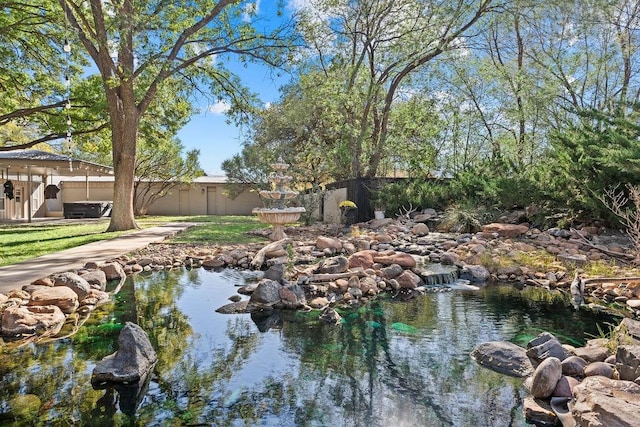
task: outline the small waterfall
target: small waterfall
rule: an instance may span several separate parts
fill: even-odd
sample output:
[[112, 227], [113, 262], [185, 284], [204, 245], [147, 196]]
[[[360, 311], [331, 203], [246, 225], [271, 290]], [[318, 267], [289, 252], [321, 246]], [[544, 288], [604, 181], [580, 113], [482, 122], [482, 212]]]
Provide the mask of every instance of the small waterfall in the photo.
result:
[[427, 286], [449, 285], [455, 283], [459, 277], [459, 269], [455, 266], [443, 265], [439, 263], [428, 263], [420, 266], [420, 275]]

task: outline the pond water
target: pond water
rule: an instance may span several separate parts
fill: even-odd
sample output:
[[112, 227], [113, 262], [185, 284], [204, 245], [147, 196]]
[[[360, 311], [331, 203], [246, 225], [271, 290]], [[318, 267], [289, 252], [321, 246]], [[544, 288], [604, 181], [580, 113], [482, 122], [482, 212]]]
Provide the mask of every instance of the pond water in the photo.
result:
[[[0, 346], [0, 425], [127, 425], [150, 426], [181, 425], [266, 426], [525, 426], [521, 400], [527, 395], [520, 380], [500, 375], [475, 364], [468, 355], [476, 344], [491, 340], [509, 340], [522, 345], [543, 330], [551, 331], [564, 342], [578, 344], [598, 333], [596, 323], [606, 330], [609, 319], [571, 310], [562, 298], [537, 289], [516, 290], [506, 286], [492, 286], [476, 291], [460, 290], [430, 294], [405, 302], [380, 299], [365, 307], [341, 312], [344, 322], [337, 327], [318, 321], [318, 312], [290, 312], [267, 319], [253, 319], [248, 315], [223, 315], [216, 312], [246, 279], [237, 271], [214, 272], [198, 269], [131, 277], [112, 303], [102, 307], [70, 338], [16, 348], [12, 345]], [[89, 380], [96, 362], [117, 349], [117, 335], [126, 321], [136, 322], [146, 330], [160, 358], [145, 389], [93, 390]]]

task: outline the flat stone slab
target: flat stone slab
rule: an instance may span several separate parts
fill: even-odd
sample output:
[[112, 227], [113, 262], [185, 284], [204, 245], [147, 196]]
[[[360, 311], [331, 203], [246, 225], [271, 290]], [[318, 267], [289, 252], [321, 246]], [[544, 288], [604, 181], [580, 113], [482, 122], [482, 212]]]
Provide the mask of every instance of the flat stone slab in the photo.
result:
[[480, 344], [473, 349], [471, 356], [477, 363], [494, 371], [506, 375], [523, 378], [531, 375], [534, 371], [533, 365], [527, 355], [525, 349], [515, 344], [504, 341], [497, 341], [493, 342], [487, 342]]

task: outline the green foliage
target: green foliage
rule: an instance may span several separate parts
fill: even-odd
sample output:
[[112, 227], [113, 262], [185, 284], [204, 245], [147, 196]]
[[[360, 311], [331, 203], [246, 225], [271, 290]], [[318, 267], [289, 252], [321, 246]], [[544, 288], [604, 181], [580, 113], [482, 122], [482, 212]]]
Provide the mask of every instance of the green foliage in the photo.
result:
[[639, 105], [633, 105], [633, 111], [628, 117], [614, 116], [594, 111], [583, 112], [581, 123], [564, 131], [554, 133], [551, 141], [554, 148], [545, 175], [547, 188], [553, 191], [546, 192], [550, 199], [558, 205], [564, 204], [574, 215], [595, 218], [602, 218], [615, 221], [614, 217], [598, 198], [603, 196], [606, 190], [621, 183], [636, 185], [640, 185], [640, 127], [637, 123], [640, 113]]
[[439, 229], [450, 232], [463, 233], [471, 233], [480, 231], [482, 226], [492, 221], [494, 218], [491, 213], [485, 206], [466, 203], [467, 204], [455, 204], [446, 209], [444, 219], [439, 225]]

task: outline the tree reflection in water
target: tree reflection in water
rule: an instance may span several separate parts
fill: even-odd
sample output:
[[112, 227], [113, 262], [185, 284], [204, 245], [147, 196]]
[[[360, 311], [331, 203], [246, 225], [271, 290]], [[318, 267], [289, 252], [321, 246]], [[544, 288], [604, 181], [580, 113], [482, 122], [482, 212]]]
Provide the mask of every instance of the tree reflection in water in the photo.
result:
[[[0, 356], [0, 421], [15, 421], [11, 406], [16, 395], [36, 395], [40, 402], [28, 423], [47, 426], [54, 419], [63, 419], [77, 425], [171, 425], [175, 424], [236, 425], [338, 425], [368, 426], [525, 425], [521, 407], [521, 382], [478, 367], [468, 355], [476, 344], [490, 340], [515, 340], [544, 329], [578, 340], [583, 339], [582, 331], [596, 331], [596, 318], [581, 314], [579, 320], [560, 303], [497, 288], [471, 293], [455, 292], [428, 295], [403, 303], [378, 300], [365, 307], [341, 311], [344, 322], [336, 327], [318, 321], [318, 312], [281, 312], [269, 317], [217, 314], [215, 309], [225, 304], [243, 279], [234, 272], [217, 273], [200, 269], [188, 271], [155, 273], [129, 280], [114, 303], [101, 310], [73, 337], [64, 341], [9, 351], [5, 345]], [[134, 320], [147, 331], [159, 358], [146, 390], [92, 390], [89, 376], [96, 362], [115, 350], [118, 333], [125, 320]]]

